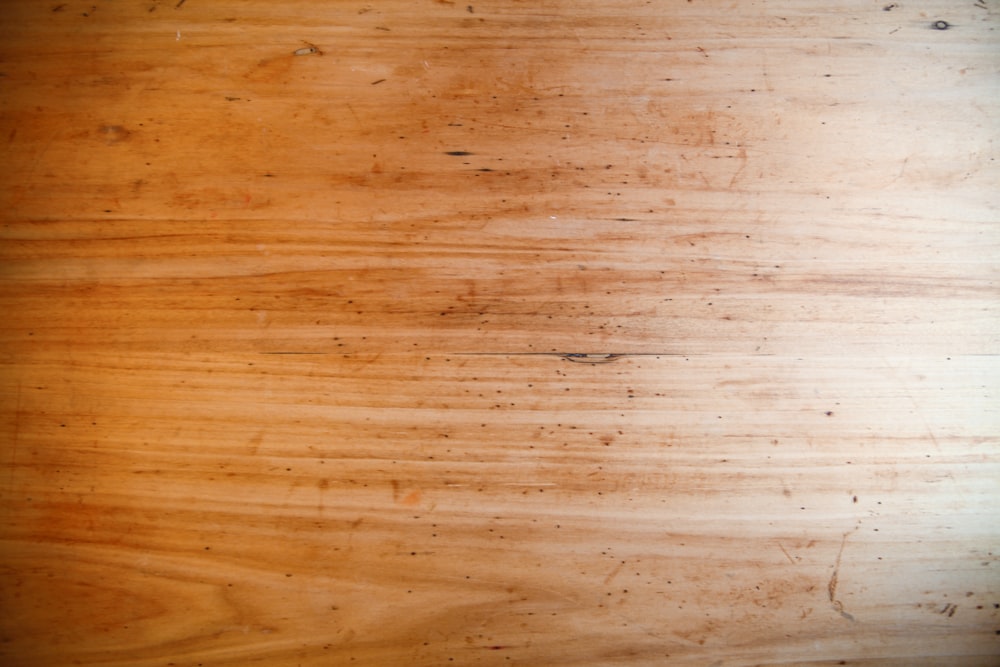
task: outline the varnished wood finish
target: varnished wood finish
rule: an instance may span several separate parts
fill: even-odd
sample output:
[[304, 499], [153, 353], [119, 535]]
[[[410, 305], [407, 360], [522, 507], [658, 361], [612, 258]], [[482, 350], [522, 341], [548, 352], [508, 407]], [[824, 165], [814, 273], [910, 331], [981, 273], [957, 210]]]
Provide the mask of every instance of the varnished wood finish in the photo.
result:
[[9, 1], [0, 30], [2, 405], [0, 661], [10, 666], [309, 665], [993, 665], [1000, 654], [997, 254], [999, 6], [993, 1], [893, 3], [552, 1], [426, 2]]

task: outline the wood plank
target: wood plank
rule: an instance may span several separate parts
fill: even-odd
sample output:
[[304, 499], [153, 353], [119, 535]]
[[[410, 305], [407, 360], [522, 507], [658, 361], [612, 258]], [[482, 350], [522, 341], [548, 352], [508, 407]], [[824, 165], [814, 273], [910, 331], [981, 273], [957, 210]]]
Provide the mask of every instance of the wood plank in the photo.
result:
[[50, 361], [21, 372], [17, 405], [16, 462], [7, 486], [7, 555], [20, 572], [20, 594], [64, 604], [18, 605], [20, 625], [35, 631], [15, 637], [13, 658], [33, 656], [41, 644], [60, 657], [68, 645], [93, 664], [161, 664], [165, 655], [214, 664], [267, 661], [394, 663], [499, 662], [506, 658], [553, 664], [674, 661], [702, 665], [706, 655], [737, 662], [799, 660], [818, 644], [826, 656], [844, 659], [988, 655], [995, 645], [997, 555], [990, 550], [996, 474], [994, 401], [966, 399], [1000, 371], [994, 357], [926, 361], [849, 359], [818, 362], [768, 357], [751, 368], [714, 357], [643, 357], [596, 364], [551, 357], [275, 356], [212, 357], [102, 355], [77, 363]]
[[998, 337], [998, 16], [994, 0], [849, 3], [593, 0], [450, 2], [74, 1], [43, 4], [10, 0], [0, 30], [0, 308], [0, 567], [0, 662], [12, 665], [780, 665], [993, 665], [1000, 651]]

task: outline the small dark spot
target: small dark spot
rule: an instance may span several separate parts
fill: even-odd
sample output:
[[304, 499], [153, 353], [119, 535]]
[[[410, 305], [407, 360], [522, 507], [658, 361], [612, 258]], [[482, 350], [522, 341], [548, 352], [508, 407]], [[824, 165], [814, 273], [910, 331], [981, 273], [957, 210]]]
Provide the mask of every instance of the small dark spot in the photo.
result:
[[468, 13], [474, 13], [474, 7], [471, 5], [467, 5], [466, 9]]
[[827, 416], [833, 416], [833, 411], [826, 411], [825, 414]]
[[853, 497], [853, 503], [857, 503], [858, 502], [858, 498], [855, 494]]
[[892, 4], [885, 5], [882, 9], [887, 12], [892, 10], [896, 8], [898, 8], [898, 4], [894, 3], [890, 3]]
[[950, 24], [946, 21], [942, 20], [936, 20], [932, 25], [933, 28], [937, 30], [946, 30], [950, 28]]
[[444, 154], [452, 156], [468, 156], [474, 154], [468, 151], [448, 151]]

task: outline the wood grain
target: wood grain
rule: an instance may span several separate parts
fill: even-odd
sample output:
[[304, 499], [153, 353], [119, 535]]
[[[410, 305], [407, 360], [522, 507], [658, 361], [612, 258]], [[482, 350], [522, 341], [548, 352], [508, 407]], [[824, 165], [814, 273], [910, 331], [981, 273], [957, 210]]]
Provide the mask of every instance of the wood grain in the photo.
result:
[[994, 665], [1000, 652], [1000, 498], [997, 148], [1000, 119], [1000, 6], [993, 2], [856, 3], [585, 0], [450, 2], [170, 1], [11, 2], [0, 25], [0, 310], [0, 567], [0, 660], [5, 665], [759, 665]]

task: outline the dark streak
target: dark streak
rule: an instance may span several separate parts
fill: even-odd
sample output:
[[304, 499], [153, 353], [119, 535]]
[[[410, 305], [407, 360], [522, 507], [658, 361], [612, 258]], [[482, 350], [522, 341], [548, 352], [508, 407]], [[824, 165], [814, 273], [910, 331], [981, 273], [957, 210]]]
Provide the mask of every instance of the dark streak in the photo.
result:
[[466, 156], [473, 155], [473, 153], [466, 151], [446, 151], [445, 154], [452, 156]]
[[[533, 356], [551, 356], [565, 358], [570, 356], [574, 356], [578, 358], [588, 356], [588, 353], [570, 353], [553, 351], [551, 352], [456, 352], [452, 354], [463, 356], [497, 356], [510, 357]], [[619, 358], [624, 357], [692, 357], [705, 356], [700, 354], [681, 353], [673, 352], [622, 352], [620, 353], [594, 353], [594, 356], [611, 356]], [[770, 353], [756, 356], [776, 356]]]
[[377, 85], [386, 81], [386, 79], [382, 78], [384, 79], [379, 79], [372, 82], [371, 81], [371, 85]]
[[179, 9], [185, 4], [186, 0], [178, 0], [177, 4], [175, 5], [175, 9]]
[[269, 355], [324, 355], [329, 353], [322, 352], [294, 351], [269, 351], [265, 352], [260, 352], [260, 354]]
[[597, 354], [575, 353], [569, 353], [561, 355], [563, 358], [569, 361], [577, 363], [608, 363], [617, 359], [623, 355], [611, 354]]

